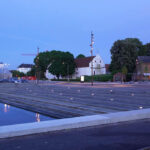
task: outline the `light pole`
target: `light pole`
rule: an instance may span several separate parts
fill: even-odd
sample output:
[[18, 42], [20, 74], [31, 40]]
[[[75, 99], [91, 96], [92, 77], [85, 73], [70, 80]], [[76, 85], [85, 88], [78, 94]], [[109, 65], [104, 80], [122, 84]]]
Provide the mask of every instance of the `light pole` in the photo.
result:
[[[92, 31], [91, 33], [91, 44], [90, 45], [91, 49], [90, 53], [91, 51], [91, 57], [93, 57], [93, 49], [94, 39], [94, 35]], [[91, 66], [91, 77], [92, 75], [91, 82], [92, 87], [93, 85], [93, 61], [92, 59]]]
[[[67, 72], [68, 78], [68, 82], [70, 82], [69, 73], [69, 63], [66, 63], [67, 67]], [[64, 64], [65, 64], [65, 62], [61, 63]]]

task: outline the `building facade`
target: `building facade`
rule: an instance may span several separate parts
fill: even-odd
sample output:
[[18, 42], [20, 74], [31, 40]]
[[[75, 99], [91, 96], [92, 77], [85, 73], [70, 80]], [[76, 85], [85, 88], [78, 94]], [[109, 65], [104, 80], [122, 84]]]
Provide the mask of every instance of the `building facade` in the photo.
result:
[[3, 64], [5, 63], [0, 62], [0, 80], [3, 79], [8, 79], [12, 77], [12, 73], [8, 70], [8, 64]]
[[76, 66], [75, 75], [74, 73], [73, 78], [78, 78], [84, 75], [85, 76], [91, 76], [92, 74], [92, 62], [93, 64], [93, 75], [95, 75], [106, 74], [106, 70], [105, 65], [101, 57], [99, 56], [101, 55], [96, 55], [96, 56], [81, 58], [75, 59]]
[[30, 71], [31, 71], [31, 70], [33, 66], [32, 64], [22, 64], [18, 66], [17, 71], [22, 72], [25, 74]]
[[[105, 65], [101, 57], [99, 56], [101, 55], [96, 55], [96, 56], [81, 58], [75, 59], [75, 61], [76, 67], [75, 72], [70, 78], [74, 79], [79, 78], [82, 76], [91, 76], [92, 74], [92, 62], [93, 64], [93, 75], [95, 75], [106, 74], [106, 70]], [[45, 74], [46, 78], [51, 79], [55, 78], [57, 77], [48, 72], [48, 69]]]
[[150, 56], [138, 56], [136, 67], [137, 69], [137, 74], [139, 75], [150, 76]]

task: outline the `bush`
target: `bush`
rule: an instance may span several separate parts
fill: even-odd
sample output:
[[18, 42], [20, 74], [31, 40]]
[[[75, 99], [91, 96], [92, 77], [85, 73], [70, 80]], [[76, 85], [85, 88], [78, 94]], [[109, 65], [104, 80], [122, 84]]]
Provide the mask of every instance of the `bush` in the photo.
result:
[[127, 83], [128, 81], [132, 81], [132, 74], [128, 74], [127, 73], [126, 78]]
[[[102, 82], [112, 81], [113, 79], [113, 75], [109, 74], [105, 74], [107, 75], [97, 75], [93, 76], [93, 80], [95, 81]], [[85, 82], [91, 82], [92, 76], [85, 76]], [[51, 81], [68, 81], [68, 79], [58, 79], [60, 80], [56, 79], [51, 79]], [[76, 78], [78, 79], [70, 79], [71, 82], [80, 82], [80, 78]]]
[[[105, 74], [107, 75], [97, 75], [93, 76], [93, 80], [96, 81], [103, 82], [112, 81], [113, 79], [113, 75], [109, 74]], [[90, 82], [92, 78], [92, 76], [85, 76], [85, 82]]]
[[[51, 79], [51, 81], [68, 81], [68, 79]], [[71, 82], [80, 82], [80, 78], [76, 78], [78, 79], [70, 79]]]

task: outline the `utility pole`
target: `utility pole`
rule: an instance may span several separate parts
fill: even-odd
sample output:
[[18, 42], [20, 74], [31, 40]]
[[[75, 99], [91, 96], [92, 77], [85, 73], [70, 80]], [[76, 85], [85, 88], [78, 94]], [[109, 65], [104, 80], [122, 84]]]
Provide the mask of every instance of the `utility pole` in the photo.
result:
[[[90, 53], [91, 51], [91, 57], [93, 57], [93, 49], [94, 39], [94, 35], [92, 31], [91, 33], [91, 44], [90, 45], [91, 49]], [[92, 75], [91, 82], [91, 86], [93, 86], [93, 61], [92, 59], [91, 66], [91, 77]]]

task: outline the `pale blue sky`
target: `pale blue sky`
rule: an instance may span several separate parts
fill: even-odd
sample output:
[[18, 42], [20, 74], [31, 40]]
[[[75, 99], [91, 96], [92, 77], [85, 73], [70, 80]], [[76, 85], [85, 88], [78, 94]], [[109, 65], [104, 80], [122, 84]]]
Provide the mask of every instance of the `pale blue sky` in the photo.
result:
[[29, 57], [20, 55], [23, 53], [36, 53], [36, 47], [39, 46], [41, 51], [50, 50], [57, 50], [70, 51], [75, 56], [82, 52], [85, 56], [90, 56], [90, 33], [92, 29], [94, 31], [95, 37], [94, 54], [99, 53], [103, 58], [105, 63], [110, 63], [110, 49], [112, 45], [115, 40], [121, 39], [129, 37], [137, 37], [144, 43], [150, 42], [150, 0], [0, 0], [0, 5], [0, 61], [11, 64], [11, 69], [15, 69], [20, 63], [33, 63], [33, 58], [35, 57], [29, 56]]

